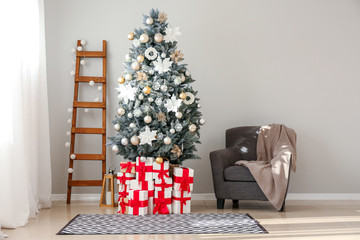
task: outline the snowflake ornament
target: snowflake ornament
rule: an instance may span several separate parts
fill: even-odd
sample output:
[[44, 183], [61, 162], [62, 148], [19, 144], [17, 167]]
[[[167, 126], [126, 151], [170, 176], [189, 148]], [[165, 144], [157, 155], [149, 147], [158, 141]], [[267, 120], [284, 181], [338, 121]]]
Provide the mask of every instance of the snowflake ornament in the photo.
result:
[[172, 95], [171, 99], [167, 99], [165, 104], [164, 105], [167, 109], [168, 112], [171, 112], [172, 111], [176, 113], [182, 102], [182, 100], [180, 99], [176, 99], [175, 95]]
[[126, 103], [127, 104], [129, 100], [134, 101], [135, 99], [135, 93], [137, 92], [137, 88], [133, 87], [132, 88], [130, 84], [122, 84], [117, 88], [115, 89], [119, 91], [118, 99], [123, 99], [124, 103]]
[[146, 49], [144, 55], [145, 53], [145, 57], [149, 60], [155, 60], [157, 58], [158, 54], [157, 50], [155, 49], [156, 48], [150, 47]]
[[133, 46], [137, 48], [138, 47], [140, 46], [140, 42], [139, 39], [134, 39], [132, 42]]
[[155, 66], [154, 70], [159, 72], [159, 74], [161, 74], [165, 72], [170, 71], [170, 68], [173, 62], [169, 60], [171, 59], [170, 58], [166, 58], [163, 60], [162, 61], [160, 57], [158, 57], [156, 61], [153, 61], [154, 66]]
[[142, 113], [141, 109], [139, 108], [135, 108], [134, 112], [134, 116], [136, 117], [140, 117]]
[[164, 37], [165, 42], [172, 42], [177, 41], [176, 37], [181, 35], [183, 34], [179, 31], [179, 27], [169, 27], [165, 29], [165, 33], [166, 35]]
[[150, 129], [147, 125], [145, 128], [145, 131], [140, 133], [139, 135], [140, 141], [140, 145], [148, 144], [152, 146], [152, 141], [156, 140], [155, 136], [156, 136], [157, 131], [156, 130], [150, 131]]

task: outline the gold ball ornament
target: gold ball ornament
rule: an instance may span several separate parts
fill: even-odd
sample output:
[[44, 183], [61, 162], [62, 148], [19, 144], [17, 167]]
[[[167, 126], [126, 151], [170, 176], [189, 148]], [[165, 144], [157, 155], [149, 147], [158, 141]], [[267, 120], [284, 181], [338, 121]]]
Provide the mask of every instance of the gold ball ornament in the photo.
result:
[[164, 161], [162, 157], [157, 157], [155, 160], [157, 164], [162, 164]]
[[160, 33], [156, 33], [154, 37], [155, 42], [160, 43], [162, 42], [164, 38], [162, 34]]
[[135, 61], [137, 62], [133, 62], [131, 66], [131, 67], [134, 71], [138, 71], [140, 69], [140, 65], [139, 62]]
[[136, 146], [137, 145], [139, 144], [140, 140], [138, 136], [132, 136], [130, 140], [131, 144]]
[[118, 83], [121, 84], [123, 84], [125, 82], [125, 78], [123, 77], [119, 77], [118, 79]]
[[143, 89], [143, 92], [146, 94], [150, 94], [151, 90], [151, 88], [147, 86]]
[[135, 36], [134, 33], [133, 34], [132, 32], [128, 34], [128, 38], [129, 40], [133, 40]]
[[143, 35], [142, 33], [139, 39], [141, 43], [147, 43], [149, 41], [149, 37], [145, 32]]
[[194, 124], [191, 124], [189, 127], [189, 131], [191, 132], [195, 132], [197, 128], [198, 127]]
[[144, 61], [144, 56], [142, 55], [138, 55], [137, 57], [137, 61], [140, 63]]
[[181, 99], [185, 99], [186, 98], [186, 94], [183, 92], [182, 91], [179, 95], [180, 100]]

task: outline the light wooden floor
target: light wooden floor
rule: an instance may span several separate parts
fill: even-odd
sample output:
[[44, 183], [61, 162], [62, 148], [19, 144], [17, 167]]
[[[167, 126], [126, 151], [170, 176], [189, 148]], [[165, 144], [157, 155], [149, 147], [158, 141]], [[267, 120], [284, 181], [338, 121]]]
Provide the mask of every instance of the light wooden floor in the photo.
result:
[[224, 210], [216, 210], [216, 201], [192, 201], [192, 212], [200, 213], [221, 212], [248, 213], [260, 222], [269, 232], [269, 234], [251, 234], [221, 235], [215, 234], [205, 235], [123, 235], [71, 236], [59, 236], [55, 235], [68, 221], [78, 214], [100, 213], [107, 214], [115, 213], [117, 209], [99, 208], [97, 202], [85, 202], [75, 201], [69, 206], [62, 202], [54, 202], [52, 209], [43, 209], [36, 219], [30, 219], [29, 223], [24, 227], [17, 228], [17, 230], [3, 229], [4, 233], [9, 235], [9, 240], [23, 240], [32, 239], [36, 240], [63, 239], [69, 240], [84, 239], [108, 239], [151, 240], [155, 239], [160, 240], [174, 239], [178, 240], [197, 239], [209, 240], [220, 239], [283, 239], [337, 239], [341, 240], [346, 239], [360, 239], [360, 201], [303, 201], [287, 200], [286, 212], [278, 213], [268, 202], [241, 201], [238, 208], [233, 208], [231, 201], [227, 201]]

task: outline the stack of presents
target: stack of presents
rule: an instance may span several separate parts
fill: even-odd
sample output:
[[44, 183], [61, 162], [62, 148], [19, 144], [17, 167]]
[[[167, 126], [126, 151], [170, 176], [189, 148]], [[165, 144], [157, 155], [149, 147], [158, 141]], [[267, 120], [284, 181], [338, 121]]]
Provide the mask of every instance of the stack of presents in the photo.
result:
[[158, 163], [151, 157], [137, 157], [136, 162], [120, 162], [120, 172], [117, 173], [117, 182], [119, 187], [118, 214], [144, 215], [149, 214], [177, 214], [190, 213], [191, 199], [191, 192], [193, 189], [193, 182], [194, 170], [189, 168], [174, 167], [172, 178], [169, 173], [169, 161], [165, 161]]

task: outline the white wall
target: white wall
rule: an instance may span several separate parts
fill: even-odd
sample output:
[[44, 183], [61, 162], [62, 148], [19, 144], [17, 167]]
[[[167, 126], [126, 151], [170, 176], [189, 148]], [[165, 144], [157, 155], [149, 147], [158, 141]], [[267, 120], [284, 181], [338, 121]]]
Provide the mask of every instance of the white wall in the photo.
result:
[[[202, 159], [197, 161], [187, 161], [185, 165], [196, 169], [196, 193], [208, 193], [213, 191], [208, 152], [224, 147], [224, 133], [227, 128], [246, 125], [261, 125], [271, 123], [283, 123], [295, 129], [298, 135], [298, 171], [292, 175], [289, 193], [359, 193], [360, 169], [359, 149], [360, 95], [360, 1], [328, 1], [326, 0], [309, 1], [253, 0], [243, 1], [235, 0], [219, 1], [197, 0], [170, 1], [162, 0], [153, 1], [83, 0], [45, 0], [48, 83], [49, 93], [53, 182], [53, 193], [66, 193], [68, 150], [64, 148], [65, 132], [69, 129], [67, 107], [72, 105], [73, 85], [69, 72], [72, 68], [73, 56], [70, 51], [78, 39], [88, 40], [87, 50], [101, 49], [101, 40], [108, 40], [108, 136], [113, 134], [111, 122], [116, 110], [116, 79], [123, 70], [122, 63], [130, 45], [126, 34], [142, 26], [142, 14], [155, 7], [168, 13], [170, 25], [179, 26], [183, 35], [178, 39], [193, 76], [197, 81], [194, 86], [199, 92], [202, 104], [202, 111], [207, 121], [201, 132], [202, 145], [198, 146], [198, 153]], [[99, 164], [81, 168], [80, 175], [99, 176]], [[108, 165], [118, 165], [121, 158], [108, 151]], [[89, 141], [81, 146], [85, 152], [100, 146]], [[91, 124], [99, 120], [92, 112], [87, 119]], [[99, 193], [99, 189], [90, 188], [74, 191]]]

